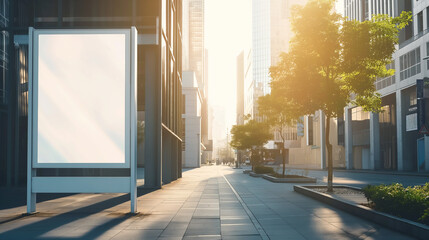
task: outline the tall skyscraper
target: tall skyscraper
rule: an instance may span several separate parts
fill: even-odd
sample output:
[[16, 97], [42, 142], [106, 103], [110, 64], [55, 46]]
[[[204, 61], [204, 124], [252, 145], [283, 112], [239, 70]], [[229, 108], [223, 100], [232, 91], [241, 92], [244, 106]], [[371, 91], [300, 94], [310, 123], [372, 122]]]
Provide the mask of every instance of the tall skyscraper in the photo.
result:
[[183, 58], [183, 71], [194, 71], [200, 88], [202, 90], [204, 90], [205, 80], [205, 73], [204, 75], [205, 67], [204, 63], [205, 61], [205, 50], [204, 19], [204, 0], [183, 0], [183, 43], [184, 47]]
[[[251, 66], [253, 78], [252, 81], [245, 80], [245, 94], [246, 98], [245, 105], [245, 110], [246, 114], [250, 114], [252, 118], [258, 121], [262, 121], [263, 119], [258, 112], [258, 98], [271, 93], [270, 84], [271, 80], [270, 73], [270, 67], [276, 65], [280, 60], [280, 53], [289, 51], [289, 42], [293, 36], [290, 22], [292, 6], [296, 4], [305, 4], [307, 0], [252, 0], [252, 51], [247, 55], [252, 57], [251, 63], [244, 66]], [[297, 130], [296, 126], [289, 126], [283, 130], [283, 133], [273, 132], [273, 138], [268, 144], [268, 148], [272, 148], [277, 144], [283, 144], [285, 149], [287, 149], [297, 146]], [[246, 75], [250, 72], [246, 70]], [[284, 140], [281, 136], [284, 136]]]
[[244, 51], [242, 51], [237, 57], [237, 86], [237, 96], [236, 117], [236, 124], [241, 126], [244, 122], [244, 97], [244, 67]]
[[208, 114], [208, 83], [207, 64], [208, 60], [207, 55], [207, 51], [205, 48], [205, 33], [204, 29], [205, 19], [205, 7], [204, 0], [183, 0], [183, 71], [193, 71], [195, 75], [202, 98], [201, 117], [201, 142], [206, 151], [202, 151], [203, 156], [202, 161], [204, 162], [211, 158], [211, 148], [209, 139]]
[[253, 89], [255, 96], [254, 103], [256, 106], [257, 97], [270, 93], [270, 88], [269, 84], [271, 80], [269, 72], [269, 68], [274, 65], [279, 61], [279, 56], [281, 52], [287, 52], [289, 47], [289, 42], [292, 36], [290, 21], [290, 17], [291, 7], [296, 4], [305, 4], [306, 0], [252, 0], [252, 51], [253, 59], [252, 63], [253, 77]]

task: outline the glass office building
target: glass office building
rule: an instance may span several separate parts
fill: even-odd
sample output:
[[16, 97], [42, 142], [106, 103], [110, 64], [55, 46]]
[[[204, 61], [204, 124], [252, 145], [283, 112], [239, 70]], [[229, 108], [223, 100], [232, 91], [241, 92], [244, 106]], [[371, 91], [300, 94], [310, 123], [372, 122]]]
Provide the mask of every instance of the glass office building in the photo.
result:
[[[253, 75], [254, 109], [257, 110], [256, 102], [258, 97], [270, 93], [270, 82], [271, 80], [269, 70], [270, 67], [277, 64], [280, 59], [281, 52], [287, 52], [289, 48], [289, 42], [293, 35], [290, 23], [291, 10], [293, 5], [303, 5], [307, 1], [301, 0], [252, 0], [252, 69]], [[257, 115], [257, 111], [254, 111], [254, 115]]]
[[[144, 167], [151, 173], [146, 181], [149, 186], [158, 187], [181, 176], [181, 119], [181, 108], [182, 36], [181, 32], [182, 10], [182, 0], [165, 0], [159, 1], [141, 0], [27, 0], [1, 0], [0, 5], [0, 20], [1, 32], [0, 51], [1, 55], [0, 92], [0, 185], [13, 186], [26, 184], [27, 148], [28, 57], [28, 28], [33, 27], [37, 29], [92, 29], [103, 28], [108, 29], [136, 27], [138, 32], [138, 119], [141, 123], [145, 122], [146, 129], [142, 129], [146, 136], [145, 148], [150, 150], [139, 152], [138, 159], [138, 167]], [[121, 170], [115, 171], [96, 169], [52, 169], [48, 171], [39, 171], [38, 175], [78, 175], [82, 176], [107, 175], [125, 175], [130, 174]], [[162, 147], [152, 148], [148, 142]], [[144, 155], [150, 156], [146, 162]], [[161, 154], [167, 151], [171, 154]]]
[[271, 65], [271, 47], [270, 42], [271, 36], [270, 32], [271, 28], [270, 9], [271, 3], [270, 5], [271, 0], [252, 0], [252, 39], [253, 61], [253, 76], [254, 86], [258, 85], [262, 85], [262, 90], [264, 95], [270, 92], [269, 84], [270, 80], [269, 73], [269, 68]]
[[[346, 138], [345, 145], [348, 168], [363, 169], [378, 169], [400, 171], [418, 171], [417, 154], [417, 140], [423, 136], [419, 134], [418, 111], [418, 103], [416, 81], [429, 76], [429, 62], [423, 60], [429, 51], [429, 1], [372, 0], [344, 0], [344, 14], [349, 20], [368, 21], [376, 14], [387, 14], [394, 17], [400, 15], [402, 11], [412, 11], [413, 21], [399, 33], [399, 43], [396, 50], [392, 56], [392, 63], [386, 66], [387, 69], [395, 69], [395, 74], [391, 76], [377, 79], [374, 84], [377, 91], [382, 97], [382, 113], [378, 114], [363, 113], [359, 107], [350, 107], [345, 114], [351, 117], [344, 119], [352, 127], [344, 131], [352, 133], [353, 137]], [[371, 150], [375, 154], [370, 154]]]

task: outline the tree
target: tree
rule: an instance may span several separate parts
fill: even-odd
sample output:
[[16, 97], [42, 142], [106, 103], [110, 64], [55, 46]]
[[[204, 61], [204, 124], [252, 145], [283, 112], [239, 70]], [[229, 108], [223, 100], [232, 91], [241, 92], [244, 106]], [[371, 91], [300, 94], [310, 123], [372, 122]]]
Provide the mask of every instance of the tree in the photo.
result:
[[265, 95], [258, 98], [258, 110], [259, 114], [263, 116], [268, 125], [276, 132], [278, 133], [281, 139], [281, 143], [282, 165], [283, 163], [282, 174], [284, 178], [285, 173], [286, 155], [284, 146], [286, 139], [286, 130], [295, 124], [300, 115], [299, 107], [291, 101], [286, 101], [283, 99], [283, 95], [277, 88], [273, 88], [270, 94]]
[[[231, 135], [232, 135], [230, 144], [233, 149], [240, 150], [245, 150], [259, 148], [263, 146], [273, 136], [269, 133], [269, 129], [267, 124], [253, 120], [249, 120], [248, 122], [243, 125], [234, 125], [231, 130]], [[252, 153], [252, 170], [254, 165], [258, 165], [254, 156]]]
[[334, 11], [334, 0], [311, 0], [304, 6], [295, 6], [292, 11], [291, 25], [294, 36], [290, 42], [289, 53], [281, 53], [281, 61], [270, 69], [271, 76], [273, 80], [272, 87], [283, 93], [284, 99], [298, 105], [302, 115], [310, 114], [318, 110], [322, 110], [326, 116], [326, 146], [328, 158], [328, 191], [332, 191], [333, 168], [332, 151], [332, 145], [329, 139], [331, 119], [342, 115], [345, 107], [350, 104], [363, 107], [365, 111], [380, 112], [381, 105], [380, 95], [376, 93], [374, 85], [376, 78], [390, 75], [394, 72], [384, 67], [391, 62], [392, 55], [398, 42], [398, 31], [406, 26], [411, 19], [411, 13], [403, 12], [400, 16], [393, 18], [386, 15], [378, 15], [367, 21], [347, 21]]

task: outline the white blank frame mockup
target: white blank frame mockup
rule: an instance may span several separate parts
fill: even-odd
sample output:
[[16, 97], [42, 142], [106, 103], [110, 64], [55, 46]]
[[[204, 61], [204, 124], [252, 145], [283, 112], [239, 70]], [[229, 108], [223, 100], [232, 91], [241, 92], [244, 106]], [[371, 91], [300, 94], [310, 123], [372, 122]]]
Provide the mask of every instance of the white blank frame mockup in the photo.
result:
[[[29, 96], [27, 195], [27, 213], [35, 212], [36, 193], [131, 193], [131, 212], [136, 212], [136, 155], [137, 133], [137, 96], [136, 92], [137, 74], [137, 30], [133, 27], [129, 29], [55, 29], [43, 30], [29, 29]], [[36, 177], [36, 168], [130, 168], [130, 177]]]
[[131, 82], [130, 65], [130, 30], [35, 30], [33, 38], [34, 54], [33, 63], [33, 117], [33, 167], [56, 168], [129, 168], [130, 150], [130, 88]]

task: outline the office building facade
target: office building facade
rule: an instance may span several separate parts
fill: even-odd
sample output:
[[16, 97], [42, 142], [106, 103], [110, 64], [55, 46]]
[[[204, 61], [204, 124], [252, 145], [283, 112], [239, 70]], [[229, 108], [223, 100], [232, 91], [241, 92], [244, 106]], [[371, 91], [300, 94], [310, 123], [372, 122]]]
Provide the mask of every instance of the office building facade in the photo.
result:
[[237, 65], [237, 78], [236, 99], [236, 125], [240, 125], [244, 124], [244, 94], [244, 51], [242, 51], [237, 57], [236, 63]]
[[183, 0], [183, 57], [183, 71], [192, 71], [194, 72], [203, 101], [201, 111], [201, 132], [200, 136], [204, 151], [202, 151], [202, 162], [204, 163], [211, 159], [212, 151], [212, 144], [209, 138], [210, 133], [208, 114], [209, 109], [208, 104], [208, 52], [205, 48], [205, 0]]
[[[269, 69], [280, 61], [280, 54], [289, 50], [289, 42], [293, 34], [291, 30], [290, 19], [292, 6], [298, 4], [305, 4], [305, 1], [299, 0], [252, 0], [252, 52], [251, 50], [252, 60], [251, 62], [253, 79], [251, 84], [246, 84], [246, 88], [251, 87], [251, 90], [247, 89], [245, 91], [252, 91], [252, 101], [245, 100], [247, 104], [246, 109], [247, 112], [253, 111], [251, 115], [256, 119], [260, 117], [257, 113], [257, 98], [270, 93], [270, 85], [271, 79]], [[252, 104], [254, 106], [248, 106]]]
[[[80, 1], [76, 0], [23, 0], [9, 1], [2, 1], [1, 17], [2, 39], [1, 46], [4, 66], [0, 82], [0, 94], [6, 96], [1, 98], [0, 137], [0, 185], [12, 186], [26, 184], [27, 147], [28, 58], [28, 28], [45, 29], [93, 29], [104, 28], [111, 29], [136, 27], [138, 32], [138, 82], [137, 86], [138, 108], [138, 120], [142, 128], [141, 132], [144, 146], [138, 154], [138, 166], [145, 169], [145, 186], [157, 188], [176, 179], [181, 176], [181, 133], [182, 95], [181, 77], [182, 69], [182, 32], [182, 0], [164, 0], [160, 1], [138, 0], [111, 1], [97, 0]], [[121, 170], [112, 172], [108, 170], [94, 169], [51, 169], [37, 172], [38, 175], [48, 176], [61, 175], [90, 176], [126, 176], [130, 173]]]
[[375, 88], [382, 97], [382, 106], [383, 112], [378, 114], [365, 112], [359, 107], [348, 107], [345, 112], [345, 136], [346, 162], [347, 168], [354, 169], [374, 169], [400, 171], [427, 171], [429, 166], [418, 165], [418, 139], [424, 137], [419, 132], [421, 125], [426, 125], [424, 109], [419, 105], [419, 101], [426, 101], [418, 96], [417, 80], [422, 79], [429, 76], [429, 62], [423, 59], [429, 55], [429, 1], [369, 0], [364, 1], [350, 0], [345, 0], [344, 11], [345, 15], [348, 19], [362, 21], [371, 19], [374, 14], [387, 14], [394, 17], [399, 15], [403, 11], [412, 11], [413, 21], [399, 33], [399, 45], [392, 57], [393, 61], [387, 68], [395, 69], [395, 75], [384, 78], [378, 78], [375, 83]]
[[183, 100], [184, 106], [183, 113], [184, 129], [183, 156], [183, 167], [190, 168], [195, 168], [201, 166], [202, 153], [205, 149], [203, 144], [201, 143], [202, 113], [202, 106], [203, 102], [202, 95], [198, 86], [197, 79], [194, 72], [190, 71], [184, 71], [183, 74], [182, 90], [183, 94]]
[[253, 70], [253, 78], [255, 85], [261, 85], [262, 93], [264, 95], [270, 93], [270, 81], [269, 68], [278, 63], [280, 59], [279, 57], [281, 52], [287, 52], [289, 47], [289, 42], [292, 36], [292, 33], [290, 23], [291, 7], [296, 4], [305, 4], [305, 1], [299, 0], [252, 0], [252, 38]]
[[[280, 54], [283, 52], [288, 52], [289, 46], [289, 42], [293, 35], [290, 24], [291, 10], [294, 4], [305, 4], [305, 1], [293, 0], [252, 0], [252, 51], [249, 53], [252, 59], [251, 66], [252, 81], [245, 80], [245, 92], [246, 90], [245, 110], [246, 114], [250, 114], [251, 118], [262, 122], [262, 118], [258, 113], [258, 97], [271, 93], [270, 86], [271, 79], [270, 74], [270, 67], [276, 65], [280, 60]], [[287, 149], [299, 147], [295, 125], [287, 128], [283, 131], [283, 136], [286, 136], [286, 141], [283, 147]], [[282, 138], [278, 132], [273, 131], [273, 139], [267, 147], [272, 148], [282, 142]], [[246, 75], [248, 73], [246, 68]]]

